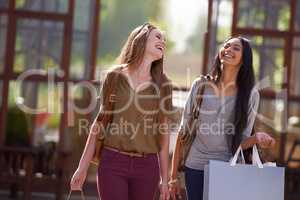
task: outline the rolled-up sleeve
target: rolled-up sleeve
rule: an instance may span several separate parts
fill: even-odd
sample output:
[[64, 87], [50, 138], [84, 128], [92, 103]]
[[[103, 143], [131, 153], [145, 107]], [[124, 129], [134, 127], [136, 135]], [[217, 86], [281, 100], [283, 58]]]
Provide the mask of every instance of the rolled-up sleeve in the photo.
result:
[[99, 100], [100, 105], [99, 109], [97, 113], [96, 120], [99, 121], [100, 119], [100, 113], [104, 113], [104, 112], [106, 109], [107, 104], [108, 94], [109, 87], [113, 87], [111, 86], [111, 82], [113, 78], [114, 73], [116, 73], [117, 72], [109, 71], [104, 78], [101, 85], [100, 90], [100, 94], [98, 98]]
[[247, 125], [243, 132], [242, 137], [243, 140], [251, 136], [252, 131], [257, 114], [259, 105], [260, 97], [258, 90], [255, 88], [253, 88], [251, 92], [249, 103], [248, 116]]
[[195, 94], [196, 96], [196, 91], [199, 86], [200, 78], [199, 78], [195, 80], [194, 80], [191, 87], [190, 92], [189, 90], [187, 101], [186, 101], [184, 109], [182, 114], [181, 121], [179, 127], [179, 133], [182, 133], [182, 131], [186, 125], [186, 124], [191, 117], [192, 115], [192, 105], [194, 104]]

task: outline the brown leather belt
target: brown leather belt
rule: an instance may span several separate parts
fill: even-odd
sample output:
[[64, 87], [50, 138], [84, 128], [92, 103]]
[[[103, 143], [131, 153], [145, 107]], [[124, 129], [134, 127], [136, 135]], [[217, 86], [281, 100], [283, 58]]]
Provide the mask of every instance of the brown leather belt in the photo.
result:
[[130, 152], [122, 151], [118, 149], [106, 146], [104, 146], [104, 148], [109, 150], [112, 151], [125, 155], [131, 157], [147, 157], [149, 155], [154, 155], [152, 154], [142, 153], [134, 152]]

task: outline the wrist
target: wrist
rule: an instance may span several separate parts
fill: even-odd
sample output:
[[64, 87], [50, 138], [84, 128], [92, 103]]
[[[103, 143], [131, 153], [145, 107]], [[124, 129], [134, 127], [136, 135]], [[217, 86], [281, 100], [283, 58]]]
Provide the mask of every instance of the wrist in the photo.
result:
[[175, 178], [177, 179], [171, 179], [168, 183], [168, 185], [172, 185], [178, 183], [179, 179]]
[[171, 180], [176, 179], [178, 179], [180, 177], [176, 174], [178, 173], [174, 173], [172, 174], [171, 174], [170, 178]]
[[87, 172], [88, 168], [89, 167], [79, 166], [78, 165], [77, 171], [82, 172]]
[[171, 174], [170, 178], [171, 180], [180, 179], [180, 176], [176, 173], [172, 173], [174, 174]]
[[168, 186], [168, 181], [166, 180], [161, 180], [160, 182], [160, 186]]
[[257, 144], [259, 143], [259, 141], [257, 133], [255, 133], [252, 139], [253, 139], [253, 143], [255, 143], [252, 145]]
[[167, 186], [170, 185], [166, 182], [161, 182], [160, 185], [163, 186]]

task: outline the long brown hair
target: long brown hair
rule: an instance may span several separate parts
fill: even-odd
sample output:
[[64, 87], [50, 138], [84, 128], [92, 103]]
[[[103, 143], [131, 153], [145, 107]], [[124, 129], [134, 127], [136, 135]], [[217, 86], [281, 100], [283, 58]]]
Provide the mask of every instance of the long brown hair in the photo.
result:
[[[118, 59], [119, 64], [127, 64], [129, 70], [133, 71], [138, 68], [142, 61], [144, 57], [147, 42], [149, 35], [152, 30], [157, 29], [157, 27], [149, 23], [146, 23], [140, 26], [139, 26], [132, 31], [129, 36], [126, 42], [121, 51], [120, 55]], [[163, 103], [163, 109], [170, 111], [172, 110], [172, 88], [170, 80], [167, 77], [163, 70], [163, 56], [162, 58], [152, 62], [150, 71], [152, 79], [157, 86], [160, 90], [160, 99], [166, 99]], [[163, 112], [160, 112], [160, 120], [162, 116]]]

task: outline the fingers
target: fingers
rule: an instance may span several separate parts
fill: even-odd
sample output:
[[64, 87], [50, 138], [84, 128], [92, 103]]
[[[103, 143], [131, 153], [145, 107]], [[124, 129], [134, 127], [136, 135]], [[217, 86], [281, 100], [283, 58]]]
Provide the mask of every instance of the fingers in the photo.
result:
[[164, 195], [164, 199], [162, 200], [169, 200], [170, 198], [170, 197], [169, 193], [165, 193]]
[[181, 192], [180, 188], [177, 188], [176, 193], [179, 199], [182, 199]]
[[171, 194], [171, 198], [174, 200], [176, 200], [176, 194], [172, 192]]
[[175, 197], [179, 197], [177, 198], [182, 199], [180, 187], [178, 186], [171, 186], [170, 191], [170, 198], [174, 200], [178, 199]]
[[80, 179], [78, 178], [72, 178], [70, 185], [71, 190], [75, 190], [74, 191], [78, 190], [82, 190], [82, 183]]
[[266, 135], [261, 136], [263, 137], [259, 137], [258, 142], [259, 146], [263, 148], [271, 148], [275, 146], [275, 142], [274, 138], [271, 138], [273, 137]]
[[163, 194], [163, 192], [160, 196], [160, 200], [169, 200], [166, 195], [167, 194]]
[[176, 196], [176, 194], [173, 187], [172, 188], [171, 184], [169, 190], [171, 198], [174, 200]]
[[274, 147], [276, 143], [275, 139], [272, 138], [270, 146], [272, 149]]
[[163, 188], [165, 189], [161, 189], [160, 198], [162, 200], [169, 200], [170, 199], [170, 195], [169, 190], [168, 188]]

